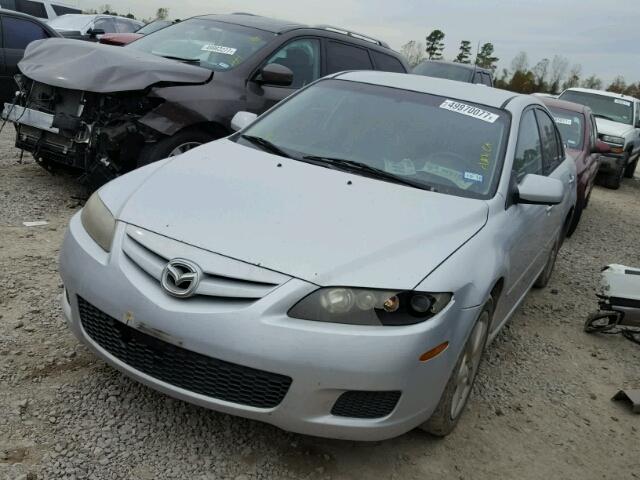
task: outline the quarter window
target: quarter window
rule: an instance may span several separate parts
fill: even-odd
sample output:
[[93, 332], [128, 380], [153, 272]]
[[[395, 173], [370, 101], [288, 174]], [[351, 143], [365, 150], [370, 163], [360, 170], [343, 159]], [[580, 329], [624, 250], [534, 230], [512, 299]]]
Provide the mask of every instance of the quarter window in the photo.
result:
[[16, 9], [17, 11], [41, 18], [47, 18], [47, 15], [45, 7], [43, 3], [38, 1], [26, 0], [15, 0]]
[[293, 73], [293, 81], [290, 88], [300, 88], [314, 81], [320, 77], [320, 55], [319, 40], [315, 39], [300, 39], [289, 43], [272, 56], [267, 62], [267, 64], [279, 64], [289, 68]]
[[553, 121], [549, 115], [540, 110], [536, 110], [536, 115], [540, 129], [540, 133], [542, 142], [544, 173], [548, 175], [556, 169], [558, 165], [562, 162], [563, 152], [561, 144], [558, 139], [557, 131]]
[[483, 83], [483, 84], [491, 87], [492, 85], [491, 77], [490, 75], [486, 73], [482, 73]]
[[100, 18], [102, 19], [97, 19], [94, 23], [93, 29], [102, 30], [106, 33], [116, 33], [115, 22], [110, 18]]
[[43, 28], [31, 21], [6, 16], [2, 19], [4, 43], [4, 48], [13, 49], [24, 50], [28, 44], [34, 41], [50, 37]]
[[543, 170], [542, 165], [542, 152], [541, 141], [537, 123], [533, 110], [528, 110], [523, 115], [521, 120], [513, 169], [516, 174], [518, 182], [522, 180], [526, 174], [541, 174]]
[[372, 70], [373, 66], [367, 50], [363, 48], [332, 41], [329, 41], [327, 45], [327, 74], [348, 70]]
[[372, 50], [370, 52], [376, 65], [376, 69], [383, 71], [401, 73], [406, 73], [405, 69], [401, 62], [395, 58], [389, 55]]
[[132, 22], [122, 19], [116, 19], [116, 21], [118, 33], [132, 33], [136, 31], [139, 27], [138, 25]]

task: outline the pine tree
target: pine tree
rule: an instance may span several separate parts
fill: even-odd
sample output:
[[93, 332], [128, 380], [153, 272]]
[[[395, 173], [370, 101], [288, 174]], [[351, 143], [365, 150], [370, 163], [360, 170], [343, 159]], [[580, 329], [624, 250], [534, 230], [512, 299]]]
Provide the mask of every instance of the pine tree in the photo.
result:
[[442, 59], [442, 55], [444, 47], [444, 42], [445, 34], [441, 30], [437, 29], [431, 32], [426, 38], [426, 50], [429, 60], [435, 60]]
[[471, 42], [467, 40], [463, 40], [459, 48], [459, 52], [458, 56], [454, 59], [454, 63], [455, 62], [466, 64], [470, 64], [471, 48]]

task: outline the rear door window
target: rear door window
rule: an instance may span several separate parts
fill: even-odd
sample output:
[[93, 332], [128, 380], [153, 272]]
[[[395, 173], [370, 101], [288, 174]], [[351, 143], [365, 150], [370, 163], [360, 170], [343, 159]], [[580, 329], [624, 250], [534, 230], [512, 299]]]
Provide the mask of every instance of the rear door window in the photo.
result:
[[538, 121], [542, 143], [543, 161], [543, 166], [544, 174], [548, 175], [554, 171], [562, 162], [563, 158], [563, 149], [554, 123], [550, 116], [542, 110], [536, 109], [536, 116]]
[[327, 74], [348, 70], [372, 70], [373, 66], [367, 49], [362, 48], [333, 41], [327, 41]]
[[93, 29], [102, 30], [106, 33], [117, 33], [115, 22], [112, 18], [101, 18], [94, 21]]
[[121, 33], [132, 33], [136, 31], [139, 27], [138, 25], [126, 20], [122, 19], [115, 19], [117, 27], [118, 32]]
[[4, 44], [4, 48], [13, 49], [24, 50], [29, 43], [36, 40], [44, 39], [49, 37], [48, 33], [39, 25], [31, 21], [8, 16], [2, 16], [2, 28]]
[[43, 2], [31, 0], [15, 0], [15, 10], [30, 15], [41, 18], [47, 18], [46, 8]]
[[483, 84], [484, 82], [481, 72], [477, 72], [474, 74], [473, 83], [476, 84]]
[[406, 73], [405, 69], [401, 62], [397, 59], [389, 55], [373, 50], [370, 51], [372, 56], [375, 63], [376, 70], [391, 72], [402, 73]]
[[483, 84], [491, 87], [492, 85], [492, 81], [491, 76], [487, 73], [482, 72], [482, 82]]

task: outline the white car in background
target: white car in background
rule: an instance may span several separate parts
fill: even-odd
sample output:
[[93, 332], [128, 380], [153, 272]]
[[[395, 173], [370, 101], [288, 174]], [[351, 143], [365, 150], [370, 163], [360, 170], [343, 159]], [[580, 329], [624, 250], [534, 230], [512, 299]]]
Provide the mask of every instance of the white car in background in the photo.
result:
[[65, 14], [78, 14], [82, 13], [82, 9], [64, 2], [44, 0], [0, 0], [0, 8], [12, 10], [30, 15], [43, 20], [49, 20]]
[[94, 193], [81, 212], [72, 218], [61, 252], [60, 271], [64, 282], [63, 311], [74, 334], [101, 358], [141, 382], [173, 396], [213, 409], [267, 422], [303, 434], [358, 440], [378, 440], [393, 437], [419, 426], [437, 436], [450, 434], [464, 411], [487, 342], [496, 336], [534, 285], [542, 288], [548, 283], [576, 202], [576, 162], [565, 154], [560, 134], [550, 113], [535, 97], [469, 84], [414, 75], [363, 71], [335, 74], [309, 85], [257, 119], [249, 112], [239, 112], [232, 123], [238, 133], [144, 167], [116, 179]]
[[562, 100], [577, 103], [590, 107], [596, 120], [599, 139], [611, 146], [611, 153], [602, 156], [599, 170], [603, 185], [609, 188], [618, 189], [622, 182], [623, 178], [633, 178], [640, 156], [640, 100], [633, 97], [611, 92], [581, 88], [572, 88], [564, 91], [558, 98]]
[[94, 14], [90, 15], [84, 14], [68, 14], [56, 18], [48, 22], [48, 24], [66, 38], [71, 38], [96, 41], [102, 35], [108, 33], [132, 33], [144, 26], [143, 22], [119, 16]]

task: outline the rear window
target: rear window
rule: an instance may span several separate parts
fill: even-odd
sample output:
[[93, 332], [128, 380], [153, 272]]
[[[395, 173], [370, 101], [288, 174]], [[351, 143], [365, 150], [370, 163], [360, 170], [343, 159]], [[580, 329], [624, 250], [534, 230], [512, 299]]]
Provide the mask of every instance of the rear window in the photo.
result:
[[584, 123], [584, 118], [583, 114], [553, 107], [549, 107], [561, 135], [563, 141], [566, 147], [572, 149], [581, 149], [583, 145]]
[[372, 70], [373, 66], [367, 50], [366, 49], [332, 41], [329, 41], [327, 47], [327, 74], [348, 70]]
[[[422, 63], [415, 67], [412, 73], [425, 76], [460, 81], [465, 82], [469, 82], [471, 77], [471, 71], [464, 67], [440, 62], [428, 61]], [[480, 81], [476, 83], [482, 83]]]
[[31, 0], [15, 0], [15, 10], [24, 13], [37, 17], [42, 18], [47, 18], [46, 8], [43, 3]]
[[397, 59], [389, 55], [373, 50], [371, 50], [371, 54], [376, 65], [377, 70], [400, 73], [406, 73], [405, 69], [401, 62]]
[[623, 98], [619, 98], [607, 95], [603, 95], [587, 92], [567, 90], [559, 98], [563, 100], [581, 104], [590, 107], [595, 117], [620, 123], [629, 124], [633, 124], [633, 106], [632, 102]]

